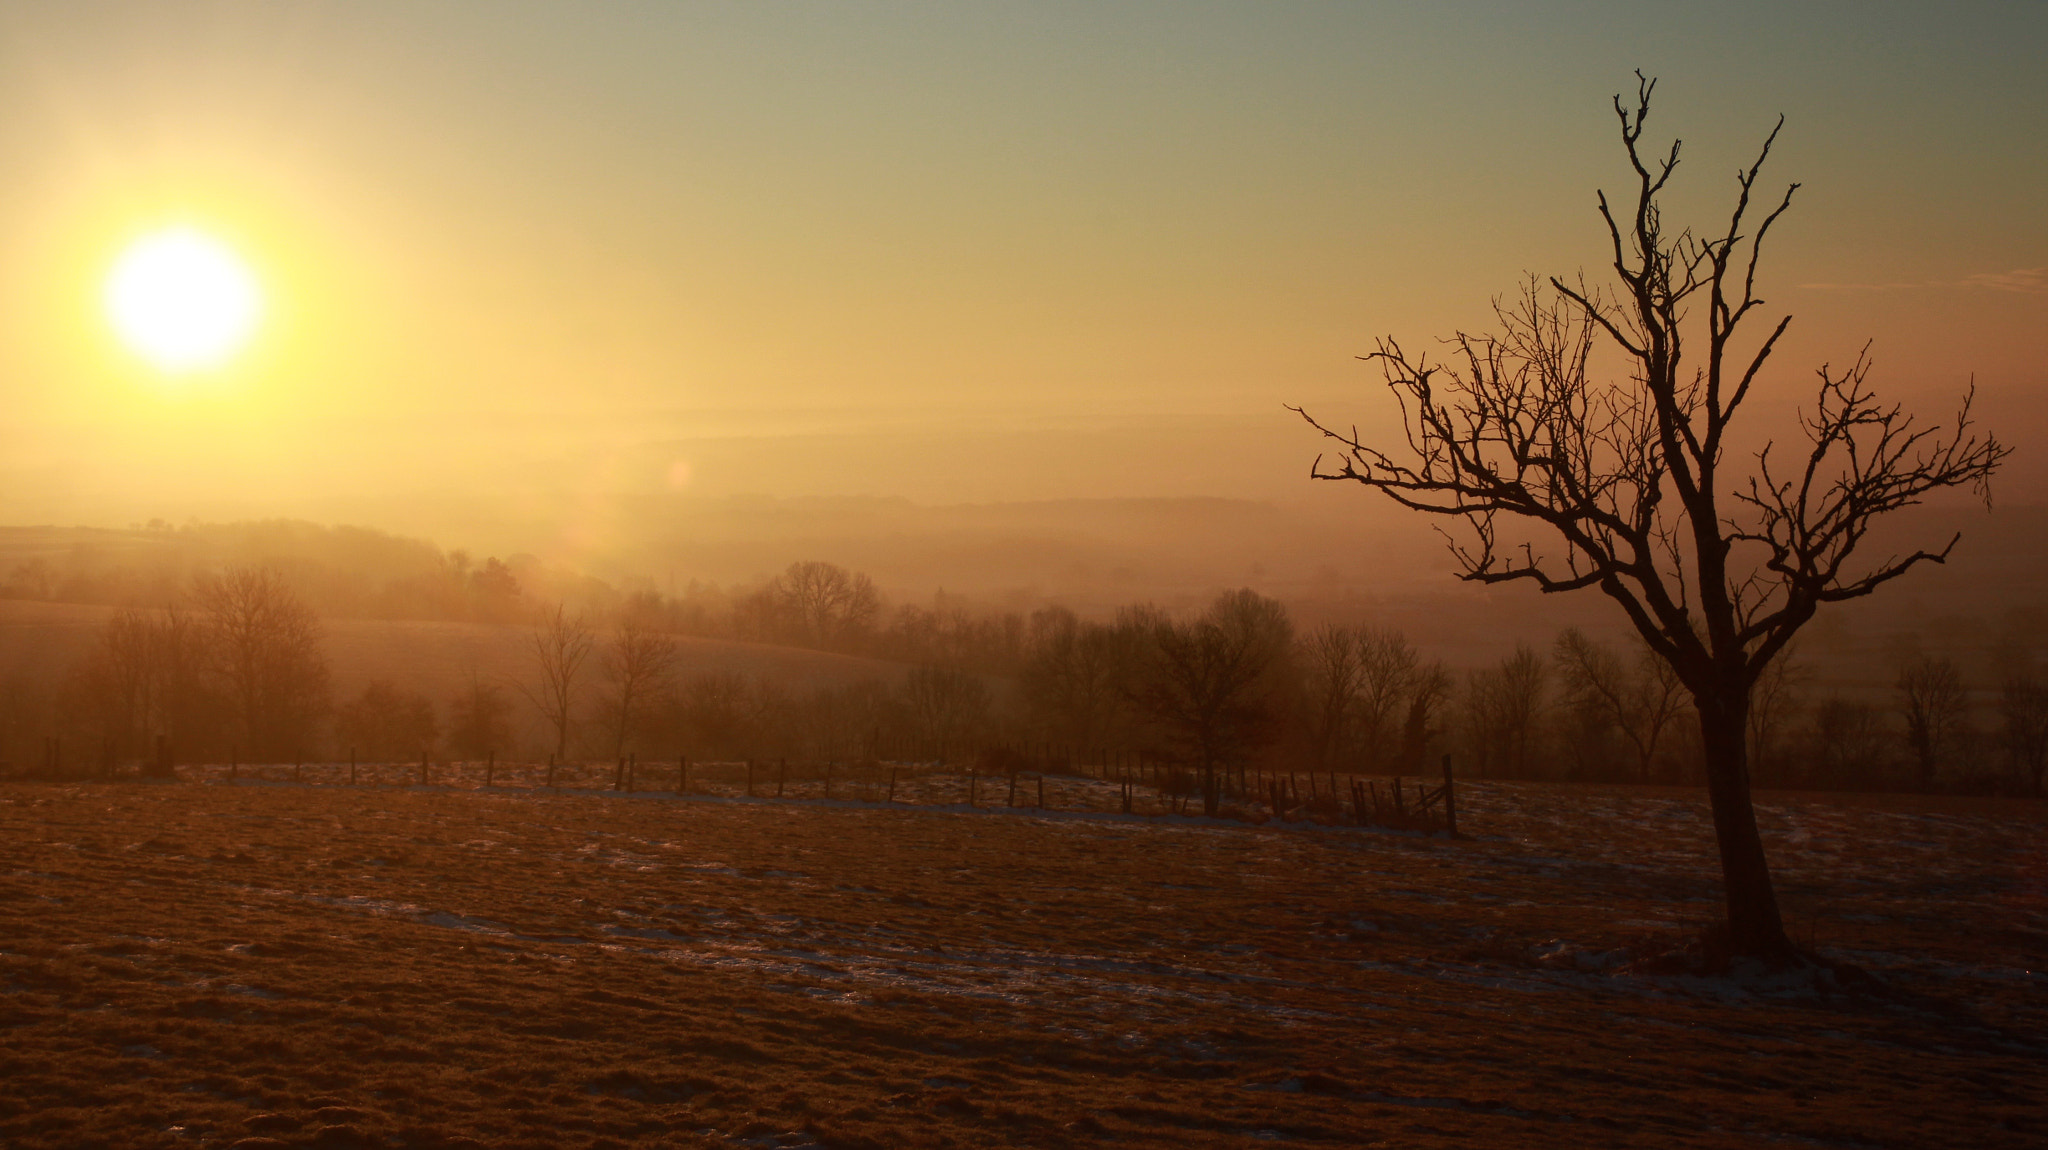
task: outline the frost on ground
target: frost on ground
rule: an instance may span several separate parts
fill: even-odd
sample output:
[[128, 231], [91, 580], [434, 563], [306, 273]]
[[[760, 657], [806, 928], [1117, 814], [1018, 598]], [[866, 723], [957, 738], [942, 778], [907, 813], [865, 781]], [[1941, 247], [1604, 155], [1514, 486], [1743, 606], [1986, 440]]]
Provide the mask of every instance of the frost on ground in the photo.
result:
[[2048, 816], [2041, 804], [1766, 796], [1760, 811], [1800, 943], [1878, 974], [1878, 990], [1752, 973], [1713, 978], [1657, 962], [1717, 915], [1711, 833], [1699, 799], [1677, 790], [1477, 784], [1461, 793], [1466, 841], [1367, 831], [1009, 810], [321, 786], [13, 786], [0, 788], [0, 1137], [6, 1146], [756, 1146], [1197, 1145], [2034, 1146], [2048, 1133]]

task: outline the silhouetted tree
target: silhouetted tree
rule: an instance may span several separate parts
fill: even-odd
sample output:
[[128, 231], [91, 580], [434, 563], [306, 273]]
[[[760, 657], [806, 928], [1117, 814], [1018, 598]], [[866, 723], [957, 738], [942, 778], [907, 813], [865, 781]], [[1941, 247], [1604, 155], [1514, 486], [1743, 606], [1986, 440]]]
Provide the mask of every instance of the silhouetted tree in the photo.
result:
[[1685, 705], [1683, 688], [1670, 664], [1643, 647], [1635, 660], [1625, 660], [1573, 627], [1560, 634], [1555, 645], [1555, 656], [1568, 696], [1589, 702], [1627, 741], [1636, 758], [1636, 779], [1650, 781], [1660, 742]]
[[[1551, 593], [1594, 587], [1614, 600], [1652, 649], [1678, 672], [1698, 714], [1733, 952], [1776, 963], [1793, 961], [1751, 803], [1746, 722], [1752, 685], [1821, 604], [1864, 596], [1923, 561], [1942, 561], [1955, 543], [1857, 566], [1852, 561], [1873, 520], [1944, 487], [1985, 484], [2008, 450], [1970, 431], [1966, 398], [1952, 429], [1926, 428], [1874, 397], [1863, 355], [1842, 372], [1822, 367], [1814, 406], [1801, 417], [1804, 443], [1788, 473], [1767, 444], [1746, 478], [1725, 472], [1733, 422], [1790, 317], [1754, 343], [1736, 344], [1737, 332], [1758, 306], [1756, 273], [1762, 242], [1790, 203], [1795, 184], [1761, 220], [1753, 219], [1751, 196], [1778, 129], [1739, 176], [1736, 204], [1723, 231], [1668, 230], [1658, 202], [1680, 161], [1677, 143], [1660, 159], [1640, 144], [1654, 84], [1643, 78], [1632, 110], [1615, 97], [1622, 144], [1636, 176], [1633, 205], [1618, 216], [1600, 196], [1617, 287], [1611, 295], [1585, 283], [1531, 282], [1517, 305], [1498, 307], [1499, 331], [1454, 336], [1449, 363], [1433, 363], [1385, 339], [1373, 356], [1401, 404], [1407, 435], [1387, 450], [1302, 414], [1341, 449], [1342, 467], [1315, 476], [1364, 484], [1412, 510], [1460, 518], [1471, 533], [1452, 547], [1468, 579], [1488, 583], [1526, 580]], [[1595, 373], [1595, 346], [1624, 365], [1612, 380]]]
[[1398, 768], [1402, 773], [1417, 774], [1427, 769], [1432, 746], [1444, 732], [1440, 717], [1452, 697], [1454, 684], [1450, 674], [1440, 661], [1418, 667], [1411, 676], [1402, 729]]
[[1024, 698], [1045, 730], [1063, 742], [1078, 747], [1100, 747], [1119, 724], [1123, 709], [1123, 687], [1131, 671], [1133, 649], [1128, 634], [1100, 624], [1083, 622], [1067, 609], [1050, 608], [1034, 613], [1030, 629], [1029, 652], [1019, 677]]
[[753, 735], [754, 699], [746, 677], [737, 671], [714, 671], [694, 675], [684, 682], [679, 693], [680, 712], [689, 742], [689, 752], [696, 757], [734, 756], [747, 754]]
[[935, 758], [943, 761], [949, 752], [958, 753], [964, 750], [964, 739], [984, 721], [990, 709], [992, 698], [986, 683], [977, 676], [952, 668], [921, 664], [907, 674], [900, 688], [900, 695], [916, 737]]
[[1797, 694], [1806, 677], [1804, 668], [1795, 661], [1796, 646], [1788, 646], [1767, 666], [1752, 688], [1748, 720], [1748, 751], [1753, 773], [1760, 778], [1768, 777], [1779, 783], [1785, 782], [1785, 770], [1780, 751], [1780, 743], [1789, 718], [1798, 706]]
[[1887, 746], [1891, 740], [1879, 709], [1868, 703], [1835, 697], [1825, 700], [1815, 709], [1806, 758], [1815, 775], [1827, 785], [1868, 788], [1880, 781], [1887, 772]]
[[676, 662], [677, 650], [673, 636], [649, 628], [634, 615], [625, 615], [617, 623], [602, 656], [601, 671], [604, 684], [603, 703], [614, 737], [613, 757], [624, 757], [631, 734], [655, 703]]
[[1362, 765], [1369, 771], [1383, 772], [1390, 766], [1399, 747], [1398, 736], [1403, 702], [1417, 689], [1418, 657], [1402, 632], [1391, 628], [1372, 628], [1359, 631], [1357, 645], [1360, 674], [1355, 710]]
[[531, 686], [521, 682], [519, 688], [541, 713], [553, 730], [555, 741], [554, 753], [557, 759], [565, 759], [575, 718], [578, 683], [594, 643], [594, 636], [584, 616], [568, 614], [564, 605], [559, 603], [542, 615], [531, 636], [537, 681]]
[[1960, 732], [1964, 721], [1965, 697], [1958, 670], [1952, 660], [1916, 654], [1901, 667], [1897, 681], [1900, 712], [1905, 724], [1906, 738], [1914, 758], [1920, 789], [1931, 789], [1950, 748]]
[[321, 650], [321, 634], [317, 618], [274, 568], [234, 568], [199, 583], [194, 597], [206, 617], [215, 669], [225, 684], [241, 747], [251, 758], [280, 760], [303, 756], [311, 746], [314, 725], [328, 707], [329, 671]]
[[1172, 750], [1198, 768], [1201, 777], [1205, 815], [1214, 816], [1219, 804], [1218, 770], [1273, 735], [1278, 716], [1277, 674], [1282, 670], [1292, 645], [1292, 626], [1282, 605], [1246, 589], [1220, 595], [1201, 616], [1184, 623], [1156, 615], [1142, 617], [1142, 625], [1150, 640], [1144, 667], [1134, 682], [1134, 702], [1155, 722]]
[[1467, 707], [1473, 733], [1475, 757], [1482, 772], [1491, 771], [1513, 777], [1527, 777], [1533, 773], [1538, 743], [1547, 706], [1548, 668], [1538, 652], [1525, 644], [1518, 644], [1513, 653], [1502, 658], [1494, 667], [1473, 672], [1468, 676]]
[[1297, 658], [1303, 678], [1304, 718], [1314, 766], [1320, 770], [1332, 770], [1341, 762], [1348, 769], [1354, 766], [1360, 684], [1363, 676], [1359, 654], [1359, 634], [1353, 627], [1325, 623], [1300, 640]]
[[352, 748], [368, 759], [405, 760], [432, 750], [439, 738], [439, 726], [432, 704], [425, 696], [399, 689], [388, 680], [370, 681], [356, 697], [336, 708], [335, 729], [337, 740], [344, 748]]
[[826, 562], [803, 561], [792, 564], [742, 604], [742, 611], [749, 619], [748, 629], [763, 638], [822, 649], [841, 649], [855, 645], [870, 632], [880, 611], [880, 598], [869, 577]]
[[450, 701], [448, 740], [452, 751], [461, 758], [472, 760], [484, 758], [507, 746], [510, 740], [509, 721], [510, 708], [499, 686], [484, 681], [478, 673], [472, 670], [467, 686]]
[[2001, 739], [2014, 770], [2036, 796], [2043, 794], [2044, 773], [2048, 773], [2048, 687], [2026, 674], [2011, 674], [2003, 682], [2000, 699]]

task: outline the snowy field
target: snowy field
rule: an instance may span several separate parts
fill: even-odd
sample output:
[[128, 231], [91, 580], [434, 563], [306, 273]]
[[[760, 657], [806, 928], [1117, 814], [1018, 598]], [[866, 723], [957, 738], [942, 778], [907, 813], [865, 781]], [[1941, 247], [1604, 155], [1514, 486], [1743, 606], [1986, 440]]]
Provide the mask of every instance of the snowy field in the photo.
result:
[[1879, 976], [1880, 989], [1840, 991], [1760, 977], [1701, 977], [1662, 959], [1717, 913], [1710, 829], [1697, 796], [1666, 789], [1473, 783], [1460, 791], [1462, 841], [1380, 831], [1114, 815], [1115, 787], [1072, 780], [1065, 811], [966, 807], [960, 779], [919, 779], [916, 806], [833, 800], [290, 784], [0, 785], [0, 1143], [9, 1146], [1019, 1146], [1307, 1144], [1417, 1146], [2039, 1146], [2048, 1132], [2048, 811], [2039, 803], [1765, 795], [1761, 811], [1794, 935]]

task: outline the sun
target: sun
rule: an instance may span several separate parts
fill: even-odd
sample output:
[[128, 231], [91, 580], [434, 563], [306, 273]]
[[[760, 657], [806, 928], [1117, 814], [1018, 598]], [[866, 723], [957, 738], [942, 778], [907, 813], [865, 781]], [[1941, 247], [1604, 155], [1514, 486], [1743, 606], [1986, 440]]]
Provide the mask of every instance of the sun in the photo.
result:
[[262, 300], [257, 278], [229, 246], [191, 227], [177, 226], [153, 232], [133, 242], [116, 261], [106, 281], [104, 299], [109, 321], [125, 346], [164, 373], [181, 374], [220, 367], [248, 342], [261, 316]]

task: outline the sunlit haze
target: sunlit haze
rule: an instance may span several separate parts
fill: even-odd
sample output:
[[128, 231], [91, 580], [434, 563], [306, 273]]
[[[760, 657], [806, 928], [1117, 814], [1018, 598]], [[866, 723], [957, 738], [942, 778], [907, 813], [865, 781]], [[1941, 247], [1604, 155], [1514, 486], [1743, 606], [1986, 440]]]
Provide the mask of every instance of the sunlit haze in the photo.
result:
[[[2042, 17], [2035, 7], [1878, 5], [1859, 36], [1840, 35], [1843, 8], [1754, 5], [1738, 16], [1596, 4], [1570, 26], [1524, 6], [879, 6], [370, 4], [145, 6], [25, 3], [0, 12], [0, 238], [5, 245], [0, 371], [9, 395], [7, 519], [105, 524], [280, 514], [374, 522], [474, 546], [568, 546], [633, 502], [760, 494], [901, 496], [923, 504], [1125, 496], [1304, 498], [1311, 445], [1281, 403], [1311, 403], [1371, 423], [1388, 417], [1358, 356], [1384, 333], [1418, 344], [1475, 322], [1524, 274], [1600, 270], [1595, 190], [1622, 188], [1607, 103], [1638, 67], [1664, 78], [1658, 128], [1687, 140], [1680, 199], [1718, 212], [1733, 171], [1781, 111], [1788, 121], [1773, 171], [1807, 189], [1780, 229], [1765, 295], [1797, 320], [1771, 367], [1779, 413], [1803, 399], [1808, 372], [1875, 339], [1880, 383], [1902, 398], [1946, 401], [1974, 376], [1984, 417], [2019, 442], [2039, 423], [2045, 323], [2043, 160]], [[217, 243], [264, 268], [262, 339], [216, 365], [213, 399], [135, 400], [164, 368], [208, 360], [188, 338], [105, 338], [104, 275], [125, 245], [160, 219], [200, 219]], [[2024, 454], [2001, 484], [2005, 499], [2038, 498], [2042, 475]], [[469, 522], [479, 502], [506, 531]]]

